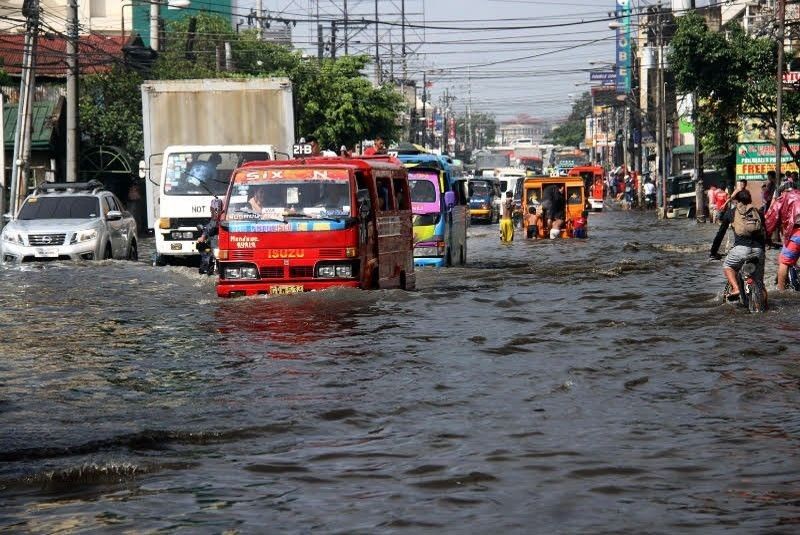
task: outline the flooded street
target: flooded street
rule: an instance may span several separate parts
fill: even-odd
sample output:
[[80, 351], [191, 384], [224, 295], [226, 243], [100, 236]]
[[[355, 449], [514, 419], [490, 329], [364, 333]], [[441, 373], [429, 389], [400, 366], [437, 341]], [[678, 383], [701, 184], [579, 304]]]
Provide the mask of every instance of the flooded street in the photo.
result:
[[[496, 225], [471, 227], [468, 267], [418, 271], [416, 292], [339, 290], [276, 298], [218, 300], [212, 280], [187, 267], [155, 268], [144, 262], [57, 263], [0, 269], [0, 530], [41, 533], [88, 531], [395, 533], [716, 532], [796, 532], [800, 519], [800, 333], [797, 329], [800, 295], [770, 293], [771, 312], [757, 316], [721, 303], [721, 263], [706, 261], [716, 227], [687, 221], [660, 222], [651, 214], [618, 211], [591, 215], [589, 241], [518, 241], [501, 247]], [[768, 251], [768, 288], [773, 289], [776, 251]]]

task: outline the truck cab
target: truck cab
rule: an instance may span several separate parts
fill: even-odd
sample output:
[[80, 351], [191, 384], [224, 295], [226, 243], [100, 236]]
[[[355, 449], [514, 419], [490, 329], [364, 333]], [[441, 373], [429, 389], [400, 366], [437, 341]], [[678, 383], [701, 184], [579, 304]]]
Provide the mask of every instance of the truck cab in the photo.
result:
[[275, 160], [275, 148], [271, 145], [179, 145], [167, 147], [159, 164], [155, 168], [159, 173], [157, 207], [158, 215], [154, 229], [156, 249], [155, 264], [162, 265], [199, 256], [195, 243], [200, 234], [197, 226], [206, 224], [211, 216], [210, 209], [211, 199], [225, 197], [233, 170], [248, 162]]

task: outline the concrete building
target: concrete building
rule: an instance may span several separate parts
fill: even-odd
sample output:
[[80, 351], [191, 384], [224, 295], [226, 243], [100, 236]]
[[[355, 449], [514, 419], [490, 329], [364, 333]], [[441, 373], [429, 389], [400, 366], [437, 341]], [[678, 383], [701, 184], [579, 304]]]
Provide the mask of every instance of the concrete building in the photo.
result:
[[510, 145], [516, 141], [521, 139], [530, 140], [529, 144], [536, 145], [543, 143], [546, 136], [551, 130], [553, 125], [551, 121], [542, 119], [534, 118], [525, 114], [523, 114], [514, 118], [499, 125], [496, 132], [495, 139], [496, 144], [503, 146]]

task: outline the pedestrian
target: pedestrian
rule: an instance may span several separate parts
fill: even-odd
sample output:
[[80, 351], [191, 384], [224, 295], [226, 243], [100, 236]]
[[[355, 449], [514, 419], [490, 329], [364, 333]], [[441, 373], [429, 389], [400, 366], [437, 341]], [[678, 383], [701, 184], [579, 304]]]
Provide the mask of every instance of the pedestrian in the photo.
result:
[[506, 197], [501, 206], [501, 213], [500, 228], [501, 242], [506, 243], [513, 241], [514, 234], [513, 215], [514, 203], [513, 198], [513, 194], [510, 190], [506, 192]]
[[767, 172], [767, 179], [766, 183], [762, 185], [762, 204], [764, 208], [765, 214], [769, 209], [770, 205], [773, 199], [776, 188], [776, 174], [775, 170], [771, 170]]
[[374, 139], [373, 145], [370, 147], [368, 147], [364, 150], [363, 155], [368, 156], [382, 154], [386, 154], [387, 152], [384, 136], [379, 134]]
[[783, 246], [778, 258], [777, 283], [777, 289], [782, 292], [786, 287], [789, 267], [796, 265], [800, 254], [800, 190], [796, 189], [792, 183], [788, 182], [779, 190], [779, 194], [772, 202], [770, 207], [765, 216], [767, 236], [771, 235], [773, 231], [781, 230]]
[[706, 192], [706, 198], [709, 215], [709, 223], [716, 223], [718, 220], [718, 213], [716, 209], [715, 197], [717, 186], [712, 184]]
[[573, 238], [586, 238], [587, 236], [588, 211], [584, 210], [581, 214], [579, 218], [576, 218], [573, 222], [572, 230], [572, 234]]
[[534, 239], [538, 238], [539, 215], [537, 213], [536, 206], [528, 206], [528, 212], [525, 217], [526, 233], [526, 239]]
[[726, 190], [719, 188], [714, 192], [714, 204], [717, 216], [717, 220], [718, 222], [722, 212], [727, 204], [730, 197], [726, 191]]

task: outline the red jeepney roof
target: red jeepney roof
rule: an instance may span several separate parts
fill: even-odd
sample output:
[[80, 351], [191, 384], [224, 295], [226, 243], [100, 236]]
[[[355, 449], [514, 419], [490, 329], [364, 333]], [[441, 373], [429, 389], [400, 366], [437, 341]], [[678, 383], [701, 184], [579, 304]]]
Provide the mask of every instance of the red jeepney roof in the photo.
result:
[[333, 169], [339, 168], [358, 169], [405, 169], [404, 165], [396, 158], [384, 155], [372, 156], [354, 158], [332, 157], [321, 157], [301, 159], [283, 160], [252, 161], [244, 164], [239, 168], [244, 169], [258, 167], [323, 167]]

